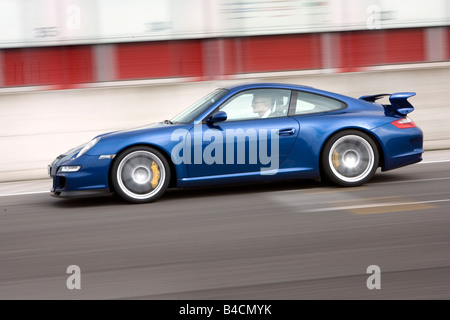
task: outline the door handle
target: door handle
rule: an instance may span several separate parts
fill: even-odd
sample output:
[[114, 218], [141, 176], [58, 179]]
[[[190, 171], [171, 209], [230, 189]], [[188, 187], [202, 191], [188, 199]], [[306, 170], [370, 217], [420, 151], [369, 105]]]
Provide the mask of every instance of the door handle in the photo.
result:
[[294, 135], [295, 133], [295, 128], [290, 128], [288, 129], [281, 129], [278, 131], [278, 135], [281, 136], [285, 136]]

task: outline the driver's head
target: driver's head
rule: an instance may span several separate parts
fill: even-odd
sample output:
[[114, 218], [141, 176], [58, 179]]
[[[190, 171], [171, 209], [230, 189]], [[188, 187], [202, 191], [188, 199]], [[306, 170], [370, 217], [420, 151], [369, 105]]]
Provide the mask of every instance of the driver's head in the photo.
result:
[[270, 95], [262, 93], [255, 93], [253, 98], [252, 103], [253, 112], [258, 114], [261, 117], [269, 110], [271, 109], [271, 104], [272, 100]]

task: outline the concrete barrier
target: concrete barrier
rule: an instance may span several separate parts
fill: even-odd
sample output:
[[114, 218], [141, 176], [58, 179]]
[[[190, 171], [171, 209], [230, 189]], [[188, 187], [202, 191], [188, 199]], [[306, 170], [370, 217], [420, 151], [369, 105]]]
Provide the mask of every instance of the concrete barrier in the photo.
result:
[[73, 147], [89, 140], [99, 133], [134, 127], [171, 118], [207, 93], [218, 87], [247, 82], [281, 82], [307, 85], [356, 97], [367, 94], [386, 93], [405, 91], [413, 91], [418, 94], [410, 100], [416, 109], [410, 116], [424, 130], [425, 150], [450, 149], [450, 108], [448, 104], [450, 89], [450, 63], [432, 63], [426, 64], [399, 66], [354, 73], [335, 73], [325, 70], [319, 71], [295, 72], [243, 75], [239, 79], [197, 82], [178, 82], [173, 80], [165, 83], [158, 83], [154, 81], [140, 81], [96, 84], [96, 87], [80, 89], [45, 91], [28, 91], [6, 90], [0, 91], [0, 182], [43, 178], [47, 176], [46, 167], [55, 157]]

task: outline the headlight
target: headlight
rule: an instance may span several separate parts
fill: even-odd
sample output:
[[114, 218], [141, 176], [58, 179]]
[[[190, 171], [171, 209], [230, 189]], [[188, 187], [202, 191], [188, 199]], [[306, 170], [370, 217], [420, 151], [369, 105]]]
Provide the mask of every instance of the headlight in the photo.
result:
[[84, 146], [80, 151], [75, 158], [77, 158], [81, 156], [91, 149], [100, 139], [99, 137], [93, 139], [85, 145]]
[[81, 168], [81, 166], [61, 166], [58, 170], [58, 172], [76, 172], [80, 170]]

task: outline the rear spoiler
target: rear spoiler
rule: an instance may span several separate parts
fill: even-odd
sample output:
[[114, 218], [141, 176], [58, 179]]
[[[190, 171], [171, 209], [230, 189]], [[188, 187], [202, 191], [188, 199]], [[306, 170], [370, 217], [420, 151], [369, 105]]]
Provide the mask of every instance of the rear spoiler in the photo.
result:
[[385, 96], [390, 96], [389, 99], [391, 103], [391, 107], [399, 114], [405, 115], [413, 111], [414, 107], [406, 100], [415, 95], [415, 92], [398, 92], [400, 93], [386, 94], [368, 95], [362, 96], [358, 99], [370, 102], [374, 102], [379, 99]]

